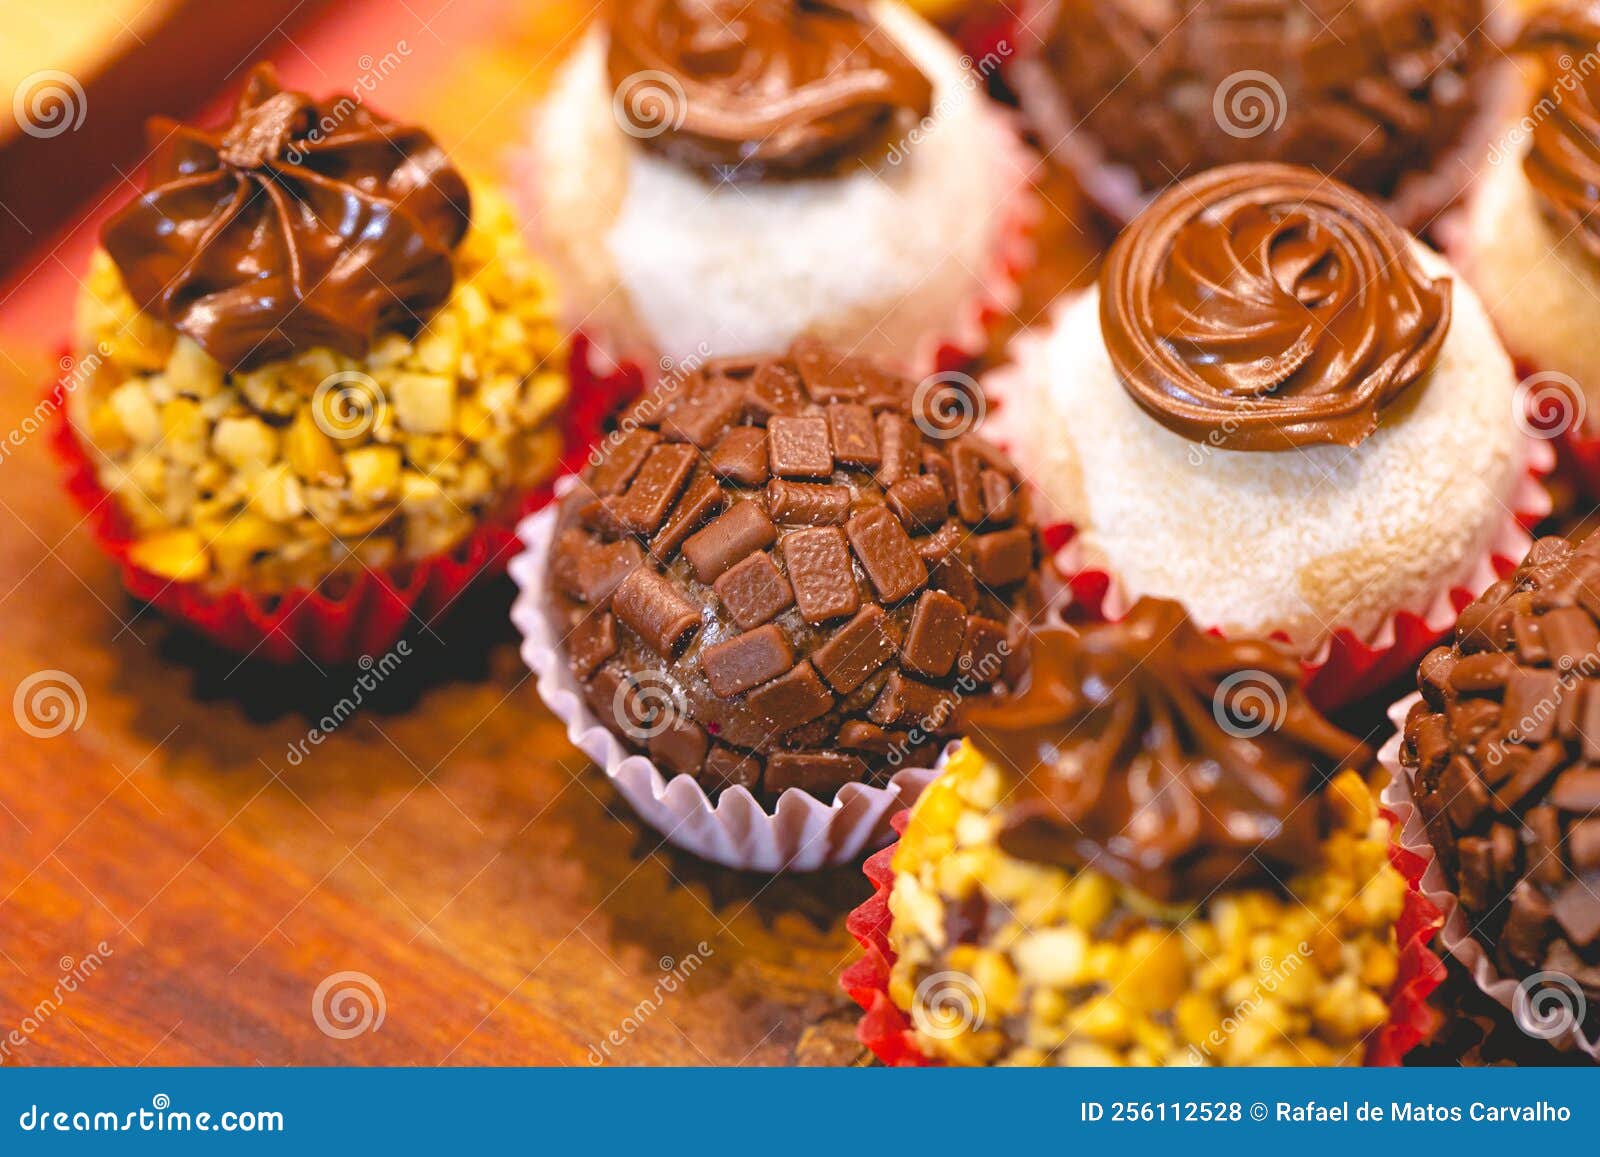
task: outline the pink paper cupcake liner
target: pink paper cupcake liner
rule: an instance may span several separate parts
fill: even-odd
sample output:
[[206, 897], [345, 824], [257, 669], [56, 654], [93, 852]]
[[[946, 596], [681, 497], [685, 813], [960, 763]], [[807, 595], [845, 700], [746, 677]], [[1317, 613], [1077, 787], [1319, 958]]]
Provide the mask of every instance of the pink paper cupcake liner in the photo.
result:
[[[1399, 760], [1406, 716], [1420, 695], [1415, 693], [1390, 706], [1388, 714], [1397, 731], [1380, 751], [1378, 758], [1391, 777], [1380, 798], [1385, 808], [1399, 818], [1398, 837], [1399, 850], [1414, 859], [1421, 868], [1407, 881], [1421, 904], [1438, 912], [1437, 943], [1464, 967], [1480, 990], [1508, 1010], [1515, 1010], [1521, 980], [1501, 974], [1482, 944], [1472, 934], [1469, 920], [1451, 888], [1428, 837], [1422, 816], [1412, 797], [1409, 778]], [[1549, 1043], [1558, 1048], [1574, 1048], [1600, 1062], [1600, 1039], [1591, 1040], [1583, 1035], [1581, 1019]]]
[[[830, 802], [798, 789], [785, 790], [771, 809], [740, 785], [724, 790], [714, 802], [692, 775], [667, 776], [646, 756], [629, 751], [586, 705], [580, 686], [561, 647], [564, 631], [551, 612], [546, 583], [547, 555], [560, 511], [553, 505], [523, 520], [517, 529], [524, 549], [510, 562], [510, 573], [520, 590], [510, 616], [523, 636], [522, 657], [535, 676], [539, 698], [566, 726], [569, 740], [593, 760], [637, 813], [671, 843], [702, 858], [732, 868], [765, 872], [808, 871], [853, 861], [891, 838], [890, 817], [913, 802], [935, 775], [936, 768], [912, 767], [897, 769], [885, 787], [856, 783], [844, 785]], [[569, 476], [557, 484], [558, 499], [573, 483]]]
[[[1401, 608], [1370, 632], [1362, 633], [1338, 626], [1300, 655], [1305, 691], [1317, 709], [1327, 712], [1356, 701], [1406, 674], [1454, 623], [1460, 610], [1516, 565], [1532, 544], [1527, 531], [1550, 513], [1551, 501], [1541, 482], [1554, 466], [1554, 453], [1545, 441], [1526, 437], [1524, 468], [1509, 504], [1511, 512], [1496, 529], [1488, 549], [1465, 578], [1449, 588], [1436, 591], [1421, 605]], [[1134, 602], [1117, 576], [1084, 560], [1073, 524], [1057, 523], [1043, 525], [1042, 534], [1070, 594], [1062, 612], [1067, 619], [1119, 619]], [[984, 377], [983, 386], [990, 412], [1006, 415], [1008, 400], [1042, 375], [1048, 326], [1014, 338], [1008, 362]], [[1005, 447], [1008, 415], [990, 423], [988, 435]]]
[[[98, 546], [119, 565], [123, 586], [135, 598], [226, 649], [277, 664], [311, 661], [332, 665], [347, 664], [389, 650], [415, 621], [427, 622], [446, 612], [473, 583], [503, 573], [517, 547], [514, 520], [542, 508], [553, 495], [550, 482], [513, 502], [510, 515], [487, 519], [468, 539], [449, 552], [379, 570], [362, 569], [339, 575], [314, 588], [298, 588], [270, 595], [239, 588], [212, 590], [198, 583], [176, 581], [140, 567], [129, 557], [136, 535], [114, 497], [102, 487], [91, 460], [67, 416], [64, 391], [58, 384], [47, 394], [58, 420], [50, 443], [62, 470], [64, 487], [81, 509]], [[563, 471], [581, 464], [602, 431], [604, 421], [632, 398], [636, 383], [624, 377], [593, 378], [574, 357], [571, 390], [563, 421]]]
[[[885, 1065], [900, 1067], [942, 1066], [942, 1062], [925, 1056], [919, 1049], [909, 1016], [889, 998], [889, 981], [897, 956], [889, 940], [891, 917], [889, 903], [894, 881], [892, 862], [898, 844], [892, 844], [864, 861], [864, 872], [875, 888], [871, 897], [848, 915], [845, 926], [861, 947], [863, 955], [841, 974], [840, 985], [864, 1012], [857, 1025], [857, 1038]], [[1398, 1065], [1407, 1053], [1436, 1029], [1439, 1017], [1428, 1001], [1445, 976], [1443, 964], [1428, 946], [1439, 921], [1426, 900], [1415, 893], [1414, 885], [1422, 870], [1421, 862], [1393, 847], [1390, 860], [1408, 883], [1407, 901], [1396, 927], [1399, 955], [1397, 978], [1391, 993], [1389, 1020], [1372, 1036], [1364, 1064], [1377, 1067]], [[892, 817], [894, 832], [903, 834], [911, 814], [907, 810]]]
[[[979, 273], [977, 285], [949, 320], [931, 322], [905, 357], [901, 368], [914, 378], [966, 367], [988, 348], [993, 322], [1014, 310], [1021, 300], [1020, 278], [1032, 266], [1035, 252], [1030, 231], [1043, 214], [1031, 180], [1034, 161], [1015, 128], [1013, 114], [997, 107], [986, 113], [996, 142], [994, 163], [1008, 192], [1005, 201], [994, 214], [994, 239], [987, 265]], [[632, 338], [610, 330], [601, 319], [592, 316], [573, 319], [590, 372], [598, 377], [635, 376], [648, 386], [678, 363]], [[534, 252], [548, 252], [541, 240], [537, 206], [529, 191], [538, 187], [539, 175], [535, 159], [524, 148], [511, 157], [524, 233]]]

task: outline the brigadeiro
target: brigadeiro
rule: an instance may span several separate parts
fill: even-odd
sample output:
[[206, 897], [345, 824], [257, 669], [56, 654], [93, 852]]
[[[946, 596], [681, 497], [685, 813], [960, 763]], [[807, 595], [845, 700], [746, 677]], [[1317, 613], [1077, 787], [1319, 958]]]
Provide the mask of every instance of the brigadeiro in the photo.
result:
[[1369, 0], [1049, 0], [1031, 22], [1045, 37], [1013, 77], [1048, 155], [1070, 167], [1085, 190], [1120, 225], [1166, 186], [1217, 166], [1250, 161], [1277, 161], [1316, 167], [1375, 198], [1406, 227], [1422, 231], [1477, 170], [1515, 83], [1492, 36], [1496, 20], [1485, 0]]
[[890, 1063], [985, 1065], [1337, 1065], [1378, 1058], [1400, 965], [1395, 929], [1406, 885], [1387, 859], [1390, 832], [1368, 780], [1378, 770], [1369, 748], [1323, 719], [1305, 698], [1295, 663], [1267, 641], [1221, 639], [1198, 628], [1173, 601], [1141, 600], [1120, 623], [1038, 631], [1025, 686], [1013, 697], [962, 708], [966, 742], [914, 807], [897, 848], [868, 862], [881, 894], [849, 922], [870, 953], [844, 980], [864, 1008], [863, 1041]]
[[1023, 225], [1031, 204], [1027, 164], [1015, 133], [951, 43], [902, 4], [786, 0], [643, 0], [609, 5], [564, 65], [536, 115], [525, 151], [523, 191], [532, 233], [562, 276], [572, 322], [607, 355], [654, 371], [660, 359], [772, 353], [806, 334], [926, 374], [941, 356], [976, 354], [986, 342], [982, 317], [1015, 301], [1015, 276], [1024, 260]]
[[1403, 721], [1403, 734], [1384, 752], [1395, 778], [1388, 796], [1407, 822], [1402, 843], [1431, 861], [1419, 888], [1445, 915], [1439, 941], [1511, 1015], [1522, 1030], [1567, 1050], [1600, 1056], [1600, 536], [1575, 543], [1557, 537], [1539, 540], [1519, 567], [1462, 612], [1451, 641], [1426, 655], [1417, 674], [1420, 694], [1391, 712]]
[[[801, 342], [783, 356], [713, 361], [684, 380], [664, 383], [637, 403], [560, 504], [524, 530], [532, 561], [513, 570], [526, 585], [539, 565], [544, 613], [520, 620], [530, 632], [530, 661], [544, 674], [558, 662], [563, 685], [540, 688], [577, 734], [600, 725], [611, 738], [596, 758], [616, 774], [608, 753], [646, 755], [660, 785], [707, 809], [714, 803], [767, 832], [787, 811], [822, 814], [872, 799], [880, 836], [907, 769], [930, 766], [953, 733], [952, 710], [966, 696], [1007, 684], [1016, 666], [1011, 641], [1040, 606], [1040, 547], [1019, 474], [1003, 453], [961, 427], [972, 399], [945, 386], [925, 387], [814, 343]], [[854, 847], [807, 853], [845, 859], [875, 834], [869, 824], [850, 832]], [[556, 701], [557, 689], [582, 698], [582, 719], [574, 723], [574, 701]], [[765, 821], [754, 819], [749, 804], [765, 806]]]
[[1056, 535], [1075, 534], [1059, 559], [1084, 607], [1113, 615], [1142, 594], [1178, 599], [1202, 624], [1232, 634], [1282, 638], [1309, 664], [1312, 700], [1327, 708], [1402, 676], [1450, 625], [1457, 605], [1483, 590], [1528, 547], [1522, 526], [1548, 510], [1548, 499], [1529, 472], [1548, 466], [1549, 447], [1520, 428], [1513, 369], [1476, 297], [1441, 258], [1409, 236], [1354, 190], [1306, 168], [1239, 164], [1196, 177], [1157, 199], [1113, 244], [1096, 285], [1061, 301], [1044, 331], [1019, 338], [1011, 365], [985, 380], [994, 401], [988, 432], [1009, 449], [1041, 494], [1041, 517]]
[[410, 625], [436, 617], [479, 573], [505, 563], [518, 510], [556, 473], [566, 442], [567, 358], [548, 271], [527, 252], [504, 201], [468, 184], [433, 137], [347, 99], [318, 99], [280, 88], [269, 66], [251, 74], [232, 119], [215, 129], [154, 122], [156, 147], [141, 195], [106, 222], [78, 304], [78, 361], [93, 372], [64, 398], [70, 422], [61, 439], [73, 491], [89, 508], [131, 591], [230, 647], [277, 660], [351, 661], [386, 648]]
[[1527, 376], [1524, 388], [1531, 427], [1556, 440], [1590, 494], [1600, 495], [1600, 352], [1594, 337], [1600, 317], [1600, 190], [1595, 177], [1600, 159], [1600, 4], [1565, 4], [1541, 8], [1524, 26], [1515, 46], [1525, 68], [1517, 104], [1501, 125], [1491, 156], [1460, 212], [1447, 219], [1440, 232], [1448, 254], [1480, 293], [1509, 350]]

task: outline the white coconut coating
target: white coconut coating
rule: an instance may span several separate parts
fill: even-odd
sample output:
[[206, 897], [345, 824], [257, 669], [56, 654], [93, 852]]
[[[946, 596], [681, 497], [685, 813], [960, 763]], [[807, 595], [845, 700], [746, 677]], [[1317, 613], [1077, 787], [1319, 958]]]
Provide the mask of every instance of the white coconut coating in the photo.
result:
[[[1277, 452], [1234, 451], [1194, 442], [1165, 428], [1140, 408], [1119, 383], [1101, 337], [1098, 289], [1090, 289], [1059, 305], [1053, 328], [1028, 355], [994, 415], [998, 432], [1044, 497], [1049, 518], [1078, 525], [1086, 563], [1109, 570], [1129, 599], [1148, 594], [1180, 599], [1199, 622], [1239, 634], [1285, 633], [1295, 647], [1311, 651], [1337, 626], [1367, 637], [1399, 610], [1423, 611], [1436, 596], [1468, 578], [1509, 521], [1524, 466], [1525, 442], [1513, 418], [1513, 369], [1475, 295], [1456, 277], [1450, 328], [1434, 368], [1383, 412], [1378, 430], [1356, 447], [1320, 446]], [[1416, 246], [1431, 276], [1450, 272], [1442, 258]]]
[[1600, 413], [1600, 261], [1570, 229], [1548, 217], [1521, 166], [1528, 142], [1518, 146], [1493, 154], [1494, 162], [1483, 167], [1460, 217], [1445, 228], [1449, 254], [1477, 291], [1511, 354], [1537, 370], [1557, 372], [1571, 378], [1583, 391], [1591, 425]]
[[898, 141], [887, 164], [831, 178], [735, 185], [715, 183], [652, 154], [618, 126], [605, 61], [605, 31], [598, 23], [562, 68], [537, 116], [531, 142], [532, 204], [539, 243], [558, 270], [574, 324], [600, 336], [619, 354], [686, 357], [769, 352], [809, 333], [855, 352], [908, 363], [919, 336], [944, 331], [979, 290], [1019, 177], [1005, 161], [1010, 130], [987, 106], [980, 81], [964, 67], [954, 47], [928, 24], [900, 4], [880, 3], [874, 9], [884, 27], [934, 82], [934, 109], [911, 140]]

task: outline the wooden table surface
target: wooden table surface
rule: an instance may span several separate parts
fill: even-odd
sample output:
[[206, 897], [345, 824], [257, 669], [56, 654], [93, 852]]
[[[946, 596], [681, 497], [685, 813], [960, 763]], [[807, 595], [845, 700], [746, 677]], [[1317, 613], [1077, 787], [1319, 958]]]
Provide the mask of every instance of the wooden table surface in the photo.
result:
[[[33, 436], [0, 461], [0, 696], [14, 697], [11, 717], [0, 711], [0, 1064], [316, 1064], [855, 1063], [854, 1014], [836, 979], [855, 954], [842, 917], [869, 892], [857, 867], [780, 879], [718, 870], [677, 852], [637, 822], [537, 700], [508, 625], [509, 583], [484, 589], [415, 648], [371, 704], [296, 761], [291, 747], [354, 686], [360, 670], [272, 669], [208, 649], [129, 602], [58, 485], [44, 436]], [[370, 98], [377, 107], [424, 120], [469, 165], [493, 167], [586, 5], [437, 0], [434, 4], [362, 4], [311, 30], [280, 62], [288, 82], [320, 89], [353, 82], [359, 61], [404, 40], [407, 62]], [[19, 430], [49, 377], [93, 226], [44, 245], [32, 275], [0, 302], [0, 428]], [[1071, 222], [1071, 193], [1048, 185], [1043, 263], [1012, 326], [1032, 320], [1062, 285], [1086, 275], [1096, 247]], [[382, 1021], [350, 1033], [339, 1015], [358, 1016], [362, 992]], [[65, 690], [65, 719], [46, 715], [51, 687]]]

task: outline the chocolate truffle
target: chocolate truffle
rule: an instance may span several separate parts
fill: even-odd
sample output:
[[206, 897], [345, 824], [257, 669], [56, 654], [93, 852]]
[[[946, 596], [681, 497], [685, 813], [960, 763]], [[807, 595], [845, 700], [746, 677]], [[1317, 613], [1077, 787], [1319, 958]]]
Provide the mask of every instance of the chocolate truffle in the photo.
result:
[[1513, 574], [1493, 586], [1460, 614], [1452, 644], [1431, 651], [1418, 670], [1421, 698], [1407, 717], [1401, 758], [1431, 843], [1472, 929], [1504, 976], [1525, 977], [1541, 972], [1560, 972], [1582, 986], [1590, 1011], [1584, 1028], [1591, 1039], [1600, 1020], [1600, 537], [1592, 536], [1575, 545], [1559, 537], [1540, 540]]
[[552, 595], [568, 629], [567, 650], [593, 711], [629, 746], [648, 753], [666, 774], [693, 774], [712, 793], [737, 783], [767, 798], [795, 786], [826, 798], [846, 782], [880, 781], [898, 767], [931, 761], [952, 730], [952, 710], [966, 695], [1008, 683], [1010, 643], [1038, 604], [1039, 545], [1018, 471], [1001, 452], [971, 433], [954, 431], [949, 385], [922, 386], [807, 341], [783, 356], [713, 360], [683, 380], [664, 382], [632, 407], [563, 502], [549, 561]]
[[1405, 885], [1386, 860], [1389, 830], [1362, 775], [1374, 768], [1372, 751], [1316, 714], [1299, 686], [1299, 663], [1265, 641], [1223, 639], [1200, 630], [1175, 602], [1146, 599], [1119, 622], [1039, 631], [1020, 693], [963, 707], [960, 721], [969, 739], [916, 804], [893, 862], [888, 996], [908, 1018], [916, 1048], [927, 1058], [958, 1064], [1095, 1065], [1353, 1064], [1362, 1062], [1373, 1032], [1388, 1019], [1386, 995], [1398, 966], [1393, 928]]
[[[1039, 102], [1025, 89], [1025, 108], [1040, 113], [1045, 147], [1067, 159], [1087, 139], [1101, 161], [1129, 173], [1143, 196], [1212, 167], [1247, 161], [1284, 161], [1320, 169], [1383, 201], [1395, 199], [1408, 175], [1437, 173], [1444, 182], [1481, 106], [1485, 74], [1498, 56], [1491, 46], [1483, 0], [1384, 0], [1356, 5], [1337, 0], [1060, 0], [1037, 66]], [[1425, 214], [1404, 223], [1419, 226]]]

